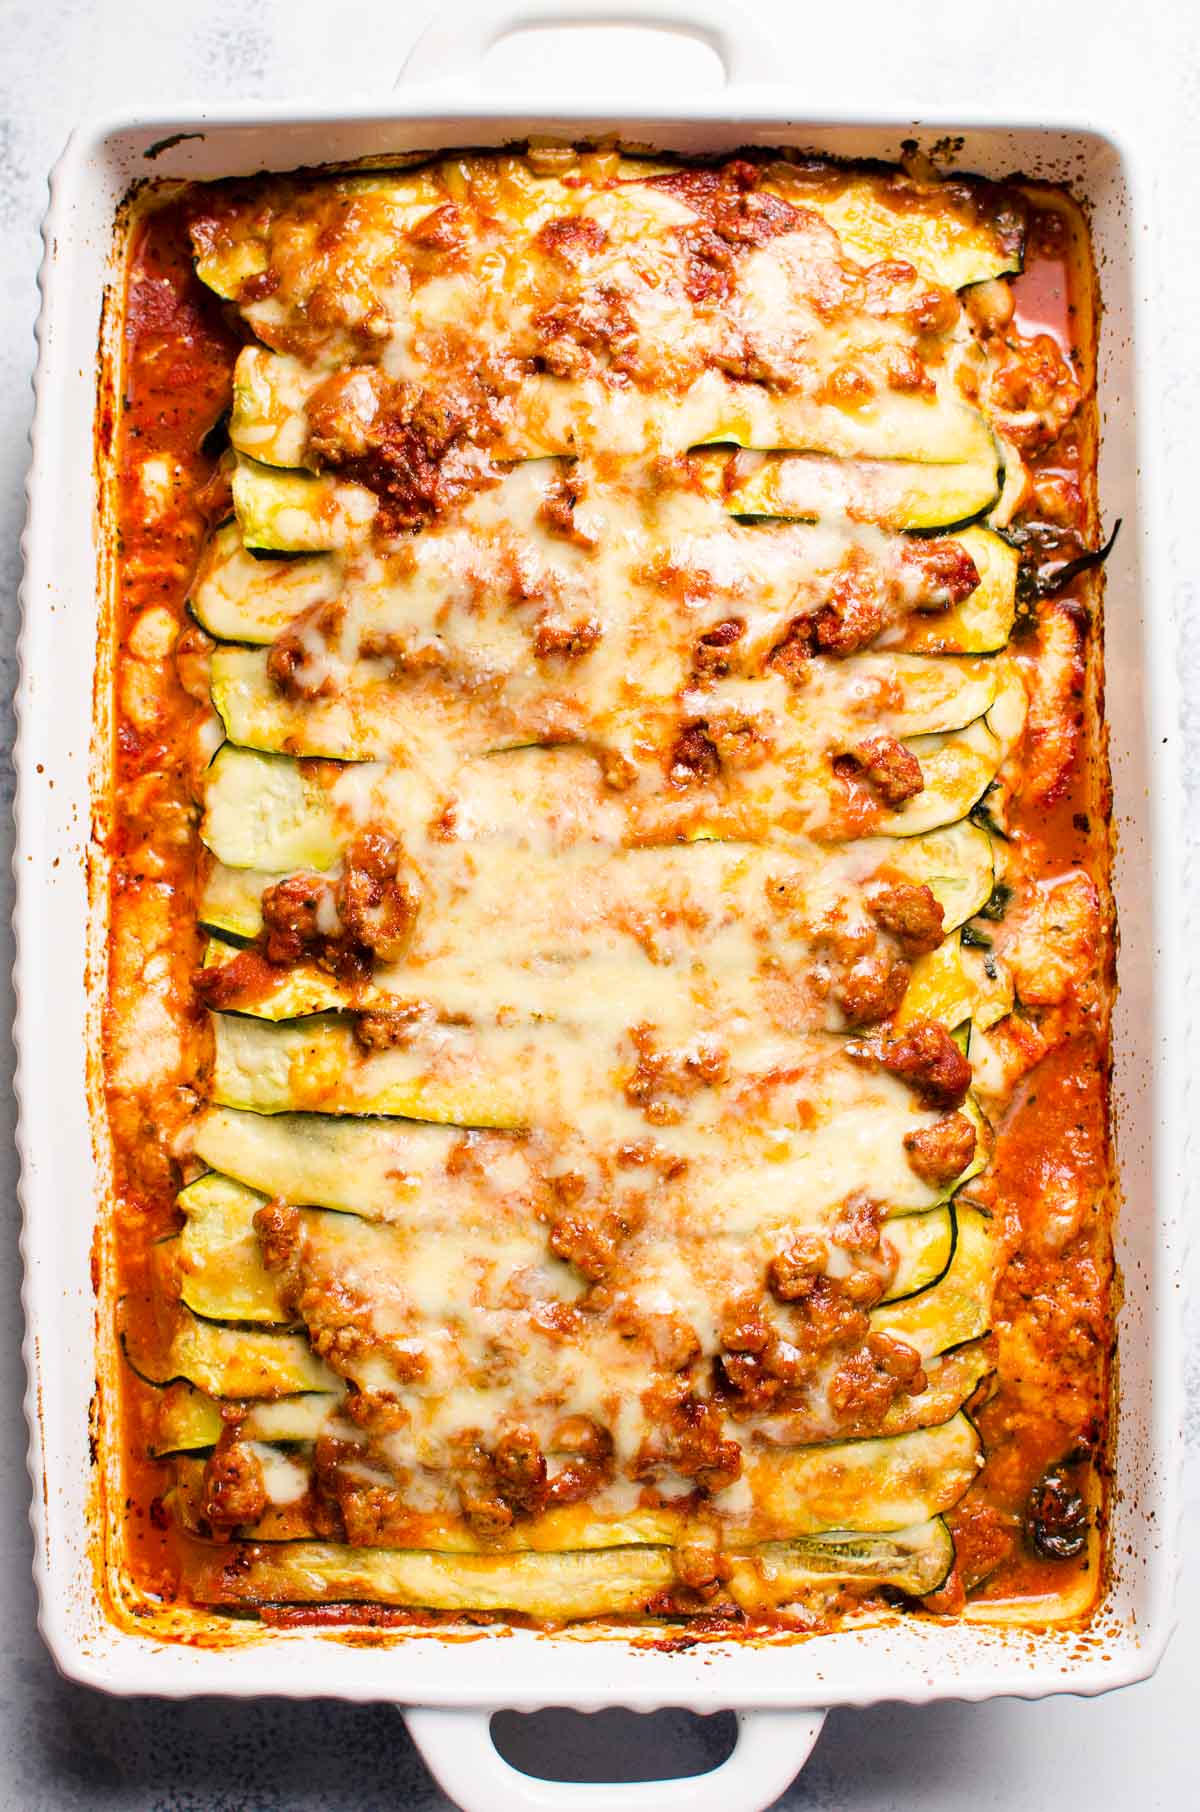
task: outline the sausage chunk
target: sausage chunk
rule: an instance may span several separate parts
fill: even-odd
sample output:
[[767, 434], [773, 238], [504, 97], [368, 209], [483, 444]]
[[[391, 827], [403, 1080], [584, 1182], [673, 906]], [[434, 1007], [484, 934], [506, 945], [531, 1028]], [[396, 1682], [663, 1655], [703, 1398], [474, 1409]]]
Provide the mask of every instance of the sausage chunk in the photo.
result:
[[298, 1251], [302, 1236], [302, 1225], [298, 1208], [278, 1200], [272, 1200], [256, 1211], [252, 1221], [259, 1241], [264, 1265], [272, 1272], [280, 1272], [290, 1267]]
[[613, 1440], [608, 1430], [587, 1417], [573, 1415], [558, 1425], [551, 1438], [551, 1450], [556, 1455], [566, 1455], [566, 1460], [547, 1481], [547, 1503], [557, 1505], [564, 1505], [584, 1500], [611, 1480], [613, 1461]]
[[568, 1212], [556, 1219], [550, 1229], [549, 1240], [552, 1251], [565, 1262], [572, 1263], [589, 1281], [599, 1281], [609, 1272], [616, 1257], [618, 1241], [614, 1230], [579, 1212]]
[[683, 1384], [664, 1395], [658, 1424], [639, 1450], [634, 1470], [636, 1478], [650, 1480], [662, 1471], [675, 1472], [692, 1479], [704, 1491], [718, 1491], [735, 1482], [742, 1472], [741, 1444], [724, 1436], [721, 1414], [715, 1403], [699, 1398]]
[[265, 1512], [269, 1502], [260, 1461], [246, 1444], [235, 1442], [226, 1447], [218, 1447], [208, 1462], [204, 1476], [203, 1514], [214, 1529], [230, 1530], [238, 1526], [258, 1522]]
[[856, 745], [852, 753], [853, 762], [867, 783], [885, 805], [895, 808], [924, 790], [924, 781], [918, 758], [893, 736], [880, 735], [865, 740]]
[[883, 628], [884, 614], [882, 588], [878, 574], [858, 564], [851, 564], [834, 582], [827, 600], [811, 619], [813, 640], [817, 651], [836, 657], [845, 657], [868, 645]]
[[265, 934], [265, 953], [269, 962], [282, 966], [291, 966], [302, 960], [311, 947], [322, 941], [321, 910], [328, 893], [328, 885], [316, 875], [303, 873], [290, 876], [266, 888], [261, 897], [261, 911]]
[[672, 749], [669, 766], [669, 778], [673, 785], [681, 787], [709, 783], [716, 778], [720, 770], [720, 759], [716, 745], [705, 732], [705, 725], [692, 723], [684, 728]]
[[721, 677], [728, 673], [731, 663], [731, 649], [744, 633], [745, 625], [743, 619], [729, 618], [718, 623], [699, 637], [693, 649], [693, 666], [696, 672], [714, 678]]
[[603, 628], [595, 619], [582, 618], [572, 622], [562, 622], [547, 617], [538, 625], [534, 634], [534, 653], [538, 659], [561, 658], [565, 660], [574, 660], [589, 652], [601, 638]]
[[404, 953], [418, 910], [417, 895], [401, 876], [402, 850], [398, 840], [384, 832], [364, 831], [347, 849], [345, 870], [336, 885], [335, 894], [338, 913], [347, 934], [385, 963], [398, 961]]
[[546, 1488], [546, 1463], [536, 1432], [522, 1427], [513, 1430], [501, 1438], [492, 1455], [492, 1465], [501, 1496], [515, 1511], [533, 1514], [543, 1506]]
[[828, 1250], [824, 1240], [817, 1234], [801, 1233], [771, 1259], [768, 1268], [768, 1285], [774, 1295], [781, 1300], [788, 1302], [800, 1299], [810, 1293], [817, 1277], [824, 1273], [828, 1260]]
[[903, 1080], [926, 1106], [950, 1112], [960, 1106], [970, 1085], [971, 1067], [943, 1026], [931, 1020], [914, 1020], [901, 1036], [878, 1045], [850, 1045], [846, 1053], [857, 1062], [877, 1062]]
[[885, 1332], [871, 1332], [866, 1342], [868, 1352], [879, 1368], [889, 1376], [898, 1380], [914, 1395], [926, 1386], [920, 1353], [908, 1343]]
[[973, 1158], [976, 1145], [976, 1129], [964, 1115], [955, 1113], [942, 1118], [930, 1127], [912, 1132], [905, 1136], [904, 1145], [909, 1164], [918, 1177], [935, 1187], [941, 1187], [960, 1175]]
[[834, 996], [847, 1022], [851, 1027], [860, 1028], [879, 1023], [897, 1011], [905, 995], [910, 975], [908, 965], [875, 954], [862, 958], [844, 971], [834, 987]]
[[953, 538], [939, 538], [926, 541], [909, 541], [905, 545], [902, 557], [904, 566], [917, 571], [923, 582], [923, 597], [917, 608], [923, 611], [943, 609], [961, 602], [975, 591], [980, 583], [979, 571], [969, 551]]
[[943, 909], [928, 886], [897, 879], [878, 882], [868, 891], [867, 908], [879, 926], [897, 939], [905, 956], [912, 959], [936, 949], [943, 939]]
[[266, 664], [268, 677], [283, 696], [294, 701], [312, 700], [329, 695], [335, 687], [334, 675], [319, 659], [315, 660], [301, 635], [296, 630], [288, 630], [278, 636], [268, 652]]
[[818, 653], [841, 659], [871, 644], [884, 625], [884, 600], [878, 575], [858, 566], [851, 566], [837, 577], [825, 602], [813, 614], [793, 620], [787, 634], [768, 657], [768, 665], [794, 685], [804, 684], [808, 660]]

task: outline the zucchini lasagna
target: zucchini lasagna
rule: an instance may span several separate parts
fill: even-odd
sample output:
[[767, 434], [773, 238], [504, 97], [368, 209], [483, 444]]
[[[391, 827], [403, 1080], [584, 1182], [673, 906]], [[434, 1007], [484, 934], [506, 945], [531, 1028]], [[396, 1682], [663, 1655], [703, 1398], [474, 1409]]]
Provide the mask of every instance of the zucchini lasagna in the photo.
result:
[[1034, 1621], [1085, 1616], [1100, 1587], [1111, 1288], [1107, 1050], [1112, 958], [1094, 483], [1093, 282], [1082, 218], [1063, 192], [941, 177], [925, 159], [861, 169], [780, 154], [693, 165], [537, 145], [390, 170], [148, 189], [132, 202], [120, 357], [104, 431], [112, 465], [111, 772], [98, 811], [109, 941], [104, 1071], [114, 1195], [98, 1247], [105, 1329], [120, 1352], [99, 1408], [123, 1459], [111, 1559], [131, 1606], [294, 1621], [434, 1625], [453, 1619], [690, 1621], [691, 1633], [818, 1629], [885, 1609]]

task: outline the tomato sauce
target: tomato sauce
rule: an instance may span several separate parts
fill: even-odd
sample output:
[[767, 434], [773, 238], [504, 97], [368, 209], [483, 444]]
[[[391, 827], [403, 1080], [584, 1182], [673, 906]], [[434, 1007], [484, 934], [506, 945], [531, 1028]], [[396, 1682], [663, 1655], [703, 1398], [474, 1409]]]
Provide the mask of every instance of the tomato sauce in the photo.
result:
[[[154, 713], [130, 714], [122, 682], [133, 666], [139, 624], [154, 610], [166, 611], [179, 630], [187, 625], [186, 590], [214, 510], [210, 489], [217, 461], [202, 443], [231, 401], [231, 367], [239, 344], [215, 300], [194, 278], [182, 203], [140, 219], [130, 249], [124, 318], [123, 379], [116, 441], [118, 566], [115, 630], [118, 709], [114, 742], [110, 920], [115, 965], [127, 947], [135, 964], [142, 921], [156, 894], [173, 903], [172, 926], [179, 947], [180, 985], [173, 998], [182, 1022], [193, 1019], [185, 978], [200, 957], [193, 910], [197, 862], [196, 803], [187, 742], [203, 709], [180, 685], [172, 659], [154, 663]], [[178, 1229], [178, 1169], [164, 1148], [172, 1111], [154, 1085], [141, 1090], [109, 1089], [116, 1189], [113, 1241], [124, 1325], [145, 1346], [153, 1345], [151, 1256], [156, 1242]], [[154, 1391], [128, 1366], [120, 1367], [126, 1481], [124, 1531], [128, 1565], [140, 1587], [156, 1597], [173, 1597], [177, 1571], [173, 1521], [163, 1503], [171, 1469], [148, 1458], [156, 1409]], [[148, 456], [163, 461], [164, 495], [149, 509], [141, 471]], [[107, 1032], [119, 1007], [114, 991]]]

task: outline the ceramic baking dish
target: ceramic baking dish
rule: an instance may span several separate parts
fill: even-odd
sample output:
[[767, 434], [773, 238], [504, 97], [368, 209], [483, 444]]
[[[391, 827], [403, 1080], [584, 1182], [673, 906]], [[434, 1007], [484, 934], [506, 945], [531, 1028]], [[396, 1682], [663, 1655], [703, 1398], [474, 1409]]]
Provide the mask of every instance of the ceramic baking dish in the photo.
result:
[[[316, 1631], [236, 1626], [186, 1642], [165, 1642], [107, 1617], [99, 1517], [114, 1514], [114, 1452], [100, 1425], [113, 1355], [108, 1306], [92, 1289], [92, 1257], [104, 1253], [105, 1166], [88, 1103], [103, 956], [102, 850], [90, 836], [93, 787], [105, 781], [92, 698], [104, 700], [106, 673], [96, 671], [96, 619], [106, 577], [98, 501], [106, 471], [97, 439], [96, 379], [117, 312], [105, 304], [120, 266], [119, 202], [142, 177], [203, 179], [458, 145], [492, 145], [540, 132], [567, 138], [609, 134], [629, 143], [691, 153], [784, 143], [836, 154], [894, 159], [915, 128], [907, 116], [856, 118], [850, 76], [823, 69], [820, 111], [807, 90], [775, 83], [777, 57], [720, 0], [648, 0], [644, 7], [571, 0], [563, 6], [455, 13], [426, 33], [397, 92], [382, 104], [205, 108], [81, 127], [55, 170], [45, 240], [36, 423], [26, 531], [18, 795], [18, 1038], [30, 1449], [41, 1629], [59, 1667], [72, 1678], [115, 1693], [329, 1696], [406, 1704], [410, 1728], [444, 1787], [464, 1806], [758, 1807], [771, 1802], [805, 1760], [827, 1707], [876, 1701], [1101, 1692], [1149, 1674], [1171, 1631], [1177, 1508], [1180, 1014], [1173, 920], [1179, 896], [1173, 645], [1160, 563], [1165, 540], [1155, 479], [1154, 328], [1137, 156], [1126, 139], [1094, 126], [947, 114], [919, 123], [924, 143], [954, 134], [956, 166], [998, 177], [1015, 171], [1068, 182], [1089, 208], [1102, 287], [1099, 375], [1103, 428], [1100, 489], [1104, 519], [1126, 521], [1108, 572], [1108, 710], [1119, 839], [1115, 884], [1122, 937], [1114, 1083], [1123, 1199], [1117, 1238], [1123, 1279], [1109, 1589], [1090, 1629], [1026, 1631], [902, 1618], [786, 1646], [719, 1644], [663, 1654], [614, 1635], [480, 1632], [469, 1642], [415, 1636], [367, 1646]], [[489, 1739], [488, 1708], [550, 1705], [737, 1709], [740, 1742], [724, 1767], [698, 1779], [602, 1789], [533, 1782], [501, 1762]], [[485, 88], [481, 58], [502, 36], [530, 25], [651, 22], [703, 40], [725, 65], [725, 88], [672, 100], [634, 117], [591, 57], [582, 99]]]

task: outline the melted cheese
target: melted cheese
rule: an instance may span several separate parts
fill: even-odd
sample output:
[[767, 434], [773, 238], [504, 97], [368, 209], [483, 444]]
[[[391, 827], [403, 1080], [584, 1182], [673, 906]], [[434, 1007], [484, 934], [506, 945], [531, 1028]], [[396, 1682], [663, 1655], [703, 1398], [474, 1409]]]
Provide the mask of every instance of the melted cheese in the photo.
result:
[[[266, 379], [260, 358], [240, 374], [232, 429], [235, 445], [282, 465], [300, 464], [306, 438], [299, 392], [306, 367], [319, 375], [360, 359], [365, 338], [393, 379], [436, 390], [473, 362], [487, 360], [489, 434], [503, 457], [597, 447], [634, 452], [665, 436], [676, 445], [724, 437], [760, 445], [819, 446], [838, 453], [958, 459], [939, 433], [927, 446], [923, 424], [935, 414], [920, 387], [938, 385], [948, 323], [920, 315], [924, 281], [911, 266], [891, 264], [891, 293], [882, 307], [831, 227], [811, 207], [812, 185], [795, 202], [782, 199], [795, 180], [781, 168], [759, 194], [774, 199], [773, 224], [760, 233], [751, 220], [722, 239], [706, 225], [706, 197], [676, 180], [561, 184], [518, 175], [500, 200], [483, 166], [466, 166], [445, 186], [441, 207], [417, 204], [404, 178], [363, 190], [332, 184], [266, 216], [269, 245], [248, 259], [272, 273], [273, 294], [244, 306], [264, 341], [302, 349], [293, 368]], [[864, 196], [848, 204], [845, 193], [830, 206], [859, 254], [903, 238], [902, 214]], [[199, 269], [228, 294], [232, 277], [210, 253]], [[853, 374], [833, 401], [823, 400], [831, 373]], [[319, 285], [323, 327], [304, 308]], [[263, 214], [241, 231], [262, 232]], [[735, 188], [717, 206], [738, 206]], [[962, 332], [952, 309], [948, 330]]]
[[[418, 920], [403, 961], [377, 965], [365, 981], [342, 980], [311, 963], [276, 971], [269, 993], [257, 982], [225, 1003], [276, 1020], [319, 1012], [422, 1001], [451, 1021], [555, 1020], [616, 1035], [629, 1026], [648, 1022], [674, 1038], [753, 1021], [787, 1032], [844, 1028], [833, 936], [851, 949], [871, 949], [877, 934], [860, 889], [876, 865], [891, 868], [877, 847], [846, 846], [831, 857], [715, 842], [612, 853], [582, 845], [547, 856], [506, 846], [436, 845], [421, 854]], [[922, 959], [915, 971], [904, 1013], [936, 1017], [952, 1027], [970, 1016], [973, 993], [958, 968], [957, 1017], [929, 998], [936, 955]], [[213, 939], [205, 963], [218, 966], [237, 958], [237, 947]], [[255, 936], [262, 921], [235, 908], [230, 929]], [[946, 944], [946, 960], [957, 962], [957, 944]]]

